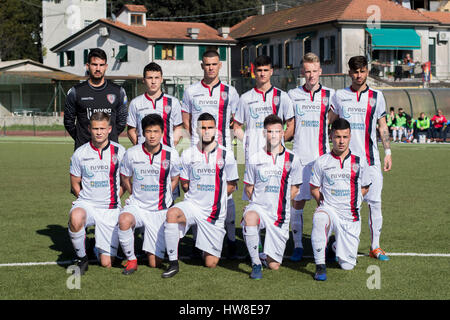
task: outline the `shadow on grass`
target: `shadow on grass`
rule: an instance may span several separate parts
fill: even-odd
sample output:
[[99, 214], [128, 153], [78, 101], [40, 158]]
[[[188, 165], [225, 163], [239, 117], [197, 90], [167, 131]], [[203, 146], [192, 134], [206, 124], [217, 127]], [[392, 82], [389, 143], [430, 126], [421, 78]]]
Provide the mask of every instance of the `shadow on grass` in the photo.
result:
[[75, 253], [68, 235], [67, 227], [64, 227], [60, 225], [47, 225], [45, 229], [40, 229], [35, 232], [40, 235], [48, 236], [52, 242], [48, 249], [59, 252], [57, 260], [58, 265], [65, 268], [68, 266], [68, 261], [72, 261], [75, 255]]

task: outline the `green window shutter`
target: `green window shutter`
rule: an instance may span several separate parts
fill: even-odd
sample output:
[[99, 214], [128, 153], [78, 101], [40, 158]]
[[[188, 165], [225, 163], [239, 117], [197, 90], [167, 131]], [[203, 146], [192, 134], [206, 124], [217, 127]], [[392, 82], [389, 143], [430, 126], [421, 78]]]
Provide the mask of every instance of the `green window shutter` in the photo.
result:
[[184, 60], [184, 46], [182, 45], [177, 45], [176, 48], [176, 60]]
[[202, 57], [204, 53], [206, 50], [206, 46], [199, 45], [201, 46], [197, 47], [199, 48], [199, 60], [202, 60]]
[[162, 45], [157, 44], [156, 46], [155, 44], [155, 50], [154, 59], [157, 60], [161, 60], [162, 58]]
[[119, 51], [117, 55], [116, 56], [116, 60], [119, 60], [121, 62], [127, 62], [128, 60], [128, 54], [127, 50], [128, 46], [126, 45], [123, 45], [119, 46]]
[[60, 52], [59, 54], [60, 60], [59, 58], [60, 62], [59, 63], [60, 67], [63, 67], [64, 65], [64, 57], [65, 53], [64, 52]]
[[220, 61], [226, 61], [227, 59], [227, 47], [225, 46], [221, 46], [220, 45], [219, 50]]
[[88, 63], [88, 59], [89, 49], [84, 49], [84, 64], [87, 64]]

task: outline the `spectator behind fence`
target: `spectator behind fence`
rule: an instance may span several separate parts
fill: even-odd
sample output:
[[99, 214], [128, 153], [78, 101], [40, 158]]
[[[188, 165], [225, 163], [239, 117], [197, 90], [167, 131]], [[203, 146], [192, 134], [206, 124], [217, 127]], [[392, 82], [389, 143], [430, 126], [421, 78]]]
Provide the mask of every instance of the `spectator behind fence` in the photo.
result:
[[447, 122], [447, 118], [443, 115], [442, 110], [439, 109], [436, 115], [435, 114], [431, 120], [431, 121], [433, 125], [432, 133], [434, 141], [432, 142], [437, 142], [441, 143], [444, 142], [444, 131], [444, 126]]
[[413, 143], [417, 143], [420, 139], [419, 140], [419, 135], [425, 135], [427, 144], [428, 143], [430, 143], [431, 133], [431, 128], [430, 130], [431, 124], [430, 119], [426, 116], [424, 112], [421, 112], [419, 117], [415, 123], [414, 124], [414, 138]]

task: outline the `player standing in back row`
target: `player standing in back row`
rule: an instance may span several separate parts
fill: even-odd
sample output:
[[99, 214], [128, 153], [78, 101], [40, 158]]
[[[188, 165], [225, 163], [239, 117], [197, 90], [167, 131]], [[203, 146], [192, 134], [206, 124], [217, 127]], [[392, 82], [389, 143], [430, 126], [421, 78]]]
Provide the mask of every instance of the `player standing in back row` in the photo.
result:
[[294, 243], [294, 250], [290, 260], [295, 261], [300, 261], [303, 256], [303, 246], [302, 242], [303, 226], [303, 211], [306, 201], [311, 200], [311, 194], [309, 186], [309, 182], [311, 175], [311, 171], [315, 160], [322, 155], [328, 153], [330, 150], [328, 139], [328, 123], [332, 123], [337, 117], [332, 111], [333, 107], [331, 103], [331, 99], [335, 92], [333, 89], [322, 86], [319, 80], [322, 72], [319, 57], [313, 53], [308, 53], [303, 57], [302, 64], [302, 74], [305, 78], [305, 84], [289, 91], [288, 93], [294, 104], [295, 124], [295, 130], [293, 142], [293, 151], [299, 158], [302, 168], [303, 183], [298, 194], [295, 198], [291, 210], [291, 226]]
[[[270, 57], [263, 55], [257, 57], [254, 63], [255, 67], [256, 87], [248, 91], [241, 96], [235, 117], [234, 126], [234, 132], [237, 138], [243, 141], [245, 157], [245, 165], [247, 168], [251, 156], [255, 154], [265, 147], [266, 141], [263, 134], [264, 130], [264, 120], [268, 115], [275, 114], [285, 123], [287, 127], [284, 136], [284, 140], [290, 140], [294, 131], [294, 115], [293, 104], [287, 93], [275, 87], [271, 83], [271, 77], [273, 73], [272, 61]], [[248, 200], [245, 192], [242, 199]], [[242, 127], [245, 125], [245, 133]]]
[[163, 144], [173, 148], [177, 145], [181, 135], [182, 127], [181, 104], [176, 98], [163, 92], [161, 86], [163, 82], [163, 73], [162, 68], [157, 64], [152, 62], [144, 67], [143, 74], [143, 82], [146, 88], [146, 92], [132, 100], [129, 107], [127, 122], [127, 133], [129, 138], [133, 145], [144, 143], [145, 139], [141, 122], [144, 117], [149, 114], [159, 114], [164, 120]]
[[106, 54], [102, 49], [96, 48], [91, 50], [88, 55], [88, 62], [86, 65], [86, 69], [89, 75], [89, 79], [71, 88], [68, 92], [64, 109], [64, 127], [74, 140], [76, 149], [90, 140], [91, 136], [88, 128], [91, 115], [96, 112], [104, 112], [110, 115], [112, 129], [108, 139], [118, 143], [118, 138], [121, 132], [125, 129], [127, 114], [127, 97], [124, 89], [111, 81], [105, 79], [105, 73], [108, 67]]
[[[228, 84], [223, 83], [219, 77], [219, 73], [222, 66], [218, 52], [214, 50], [206, 50], [202, 56], [202, 62], [201, 66], [204, 72], [204, 75], [202, 80], [189, 86], [184, 93], [182, 104], [182, 115], [184, 127], [191, 134], [191, 146], [195, 146], [199, 141], [199, 136], [197, 128], [198, 120], [199, 116], [204, 113], [208, 113], [215, 117], [217, 127], [217, 131], [215, 141], [222, 145], [233, 155], [231, 139], [230, 123], [236, 110], [239, 99], [239, 96], [235, 88]], [[235, 205], [231, 194], [227, 205], [228, 210], [225, 225], [227, 234], [228, 258], [234, 258], [236, 253], [235, 228]], [[195, 228], [192, 229], [195, 237]]]
[[389, 135], [389, 130], [386, 123], [386, 105], [384, 97], [381, 91], [372, 89], [368, 86], [366, 82], [368, 75], [368, 64], [367, 59], [363, 56], [354, 56], [349, 61], [349, 76], [351, 77], [352, 83], [350, 87], [343, 89], [337, 90], [332, 101], [336, 114], [350, 122], [352, 134], [350, 145], [352, 152], [357, 155], [366, 160], [369, 166], [369, 170], [372, 182], [371, 188], [363, 200], [368, 203], [369, 211], [369, 226], [371, 237], [371, 243], [370, 256], [380, 260], [389, 260], [389, 258], [380, 247], [380, 237], [382, 226], [381, 196], [383, 183], [383, 179], [377, 141], [377, 124], [383, 146], [385, 155], [383, 168], [385, 172], [391, 171], [392, 163]]

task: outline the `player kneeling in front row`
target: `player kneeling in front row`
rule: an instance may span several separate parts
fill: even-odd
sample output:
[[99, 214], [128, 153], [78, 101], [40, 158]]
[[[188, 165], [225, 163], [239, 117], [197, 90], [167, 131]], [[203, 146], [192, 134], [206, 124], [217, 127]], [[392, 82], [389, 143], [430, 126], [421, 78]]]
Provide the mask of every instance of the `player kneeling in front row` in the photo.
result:
[[145, 227], [143, 250], [148, 253], [149, 265], [154, 268], [160, 266], [165, 254], [164, 224], [168, 208], [173, 204], [172, 192], [178, 184], [180, 163], [177, 151], [161, 143], [164, 130], [164, 122], [161, 116], [157, 114], [149, 114], [142, 119], [142, 128], [145, 141], [127, 150], [121, 165], [120, 171], [123, 187], [130, 193], [130, 197], [126, 200], [126, 204], [119, 217], [119, 240], [128, 261], [122, 274], [128, 275], [134, 273], [137, 269], [137, 259], [134, 252], [134, 229]]
[[276, 115], [268, 115], [264, 121], [264, 134], [267, 141], [266, 146], [250, 157], [246, 169], [244, 180], [246, 194], [250, 200], [250, 204], [245, 209], [242, 223], [245, 240], [252, 262], [252, 271], [250, 275], [251, 279], [262, 279], [262, 266], [258, 249], [260, 229], [267, 229], [264, 243], [264, 252], [267, 256], [266, 264], [271, 269], [278, 269], [282, 261], [287, 241], [289, 237], [289, 228], [291, 201], [298, 192], [302, 179], [302, 173], [299, 161], [292, 151], [286, 149], [281, 143], [284, 136], [282, 120]]
[[85, 246], [86, 228], [95, 225], [95, 237], [96, 247], [100, 254], [100, 262], [103, 267], [111, 267], [112, 262], [117, 253], [118, 245], [118, 232], [117, 224], [121, 206], [120, 201], [122, 190], [120, 183], [119, 167], [125, 152], [125, 147], [109, 140], [108, 136], [112, 130], [109, 114], [98, 112], [91, 115], [89, 129], [91, 136], [91, 141], [79, 147], [74, 153], [71, 159], [70, 170], [70, 177], [72, 192], [77, 198], [72, 207], [69, 214], [69, 235], [79, 261], [77, 265], [80, 269], [80, 274], [84, 274], [88, 269], [88, 260]]
[[331, 152], [321, 156], [315, 162], [310, 183], [312, 195], [319, 205], [314, 214], [311, 239], [316, 267], [315, 280], [323, 281], [327, 279], [326, 275], [325, 252], [329, 236], [334, 232], [336, 237], [335, 250], [339, 265], [345, 270], [352, 270], [356, 263], [361, 228], [360, 209], [363, 197], [368, 191], [371, 183], [365, 160], [351, 153], [349, 146], [351, 136], [350, 123], [346, 120], [341, 118], [334, 121], [331, 128], [331, 135], [333, 146]]
[[178, 240], [185, 235], [191, 226], [197, 225], [197, 234], [195, 246], [202, 251], [206, 266], [212, 268], [217, 265], [221, 255], [223, 240], [226, 232], [224, 225], [227, 212], [227, 198], [236, 188], [238, 177], [237, 165], [233, 154], [215, 141], [217, 127], [215, 118], [210, 113], [204, 113], [199, 116], [197, 128], [201, 140], [195, 145], [184, 151], [181, 156], [181, 170], [180, 175], [181, 185], [185, 193], [184, 200], [176, 204], [168, 210], [165, 226], [165, 238], [170, 267], [162, 274], [163, 278], [173, 277], [179, 271], [178, 258]]

